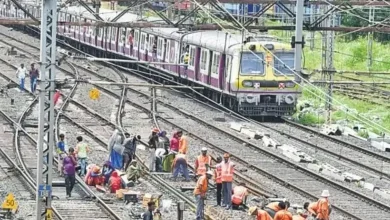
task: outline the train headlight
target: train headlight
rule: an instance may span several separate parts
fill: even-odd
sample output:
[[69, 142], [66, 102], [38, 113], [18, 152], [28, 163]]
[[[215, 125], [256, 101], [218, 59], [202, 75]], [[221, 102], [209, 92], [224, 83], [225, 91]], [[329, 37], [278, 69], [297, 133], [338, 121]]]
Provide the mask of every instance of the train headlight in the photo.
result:
[[295, 86], [295, 83], [291, 82], [289, 82], [285, 83], [285, 84], [287, 88], [291, 88]]
[[295, 100], [294, 96], [290, 94], [289, 94], [285, 96], [285, 100], [286, 104], [293, 104]]
[[253, 82], [251, 81], [243, 81], [242, 84], [244, 87], [253, 87]]

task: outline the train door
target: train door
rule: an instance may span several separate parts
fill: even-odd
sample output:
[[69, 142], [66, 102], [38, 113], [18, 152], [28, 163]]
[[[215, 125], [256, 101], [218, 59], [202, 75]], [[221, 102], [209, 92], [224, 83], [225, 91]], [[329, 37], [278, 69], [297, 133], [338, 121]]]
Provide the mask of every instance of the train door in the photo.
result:
[[230, 92], [230, 80], [232, 65], [232, 56], [227, 55], [226, 57], [225, 72], [224, 89], [225, 89]]
[[210, 84], [215, 88], [219, 88], [219, 76], [220, 58], [221, 56], [219, 52], [213, 52], [212, 56], [211, 71], [210, 77], [211, 75]]
[[141, 38], [139, 47], [138, 60], [144, 60], [146, 56], [147, 50], [147, 34], [142, 32], [141, 33]]
[[209, 75], [210, 67], [209, 69], [210, 63], [210, 59], [209, 57], [210, 51], [207, 49], [202, 48], [201, 52], [199, 69], [201, 76], [201, 81], [205, 83], [210, 84], [210, 79]]
[[225, 76], [226, 70], [225, 72], [226, 66], [226, 54], [222, 54], [220, 57], [219, 66], [219, 88], [222, 90], [224, 90], [225, 86]]
[[[170, 59], [171, 45], [171, 41], [173, 41], [169, 39], [167, 40], [166, 41], [165, 50], [163, 58], [163, 62], [170, 63]], [[172, 65], [166, 65], [162, 67], [165, 69], [170, 69], [170, 66]]]

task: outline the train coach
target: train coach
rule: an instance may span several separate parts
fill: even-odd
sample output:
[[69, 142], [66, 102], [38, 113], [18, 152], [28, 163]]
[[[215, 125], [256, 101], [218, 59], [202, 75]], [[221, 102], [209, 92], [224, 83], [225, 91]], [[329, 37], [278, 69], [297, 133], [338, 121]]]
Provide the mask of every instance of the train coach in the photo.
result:
[[[227, 107], [245, 116], [273, 116], [277, 117], [292, 115], [295, 111], [298, 98], [301, 92], [299, 86], [294, 83], [295, 73], [290, 69], [294, 69], [294, 51], [289, 44], [283, 43], [268, 35], [259, 35], [243, 39], [242, 34], [228, 33], [221, 31], [195, 31], [191, 32], [175, 28], [140, 28], [132, 29], [128, 28], [79, 26], [58, 25], [58, 35], [77, 47], [87, 48], [88, 52], [98, 56], [124, 57], [128, 59], [143, 61], [153, 61], [177, 64], [185, 62], [189, 66], [155, 64], [151, 67], [178, 80], [184, 79], [197, 85], [205, 87], [204, 93], [215, 101], [222, 103]], [[94, 17], [81, 7], [71, 6], [61, 10], [58, 15], [58, 21], [70, 22], [94, 22]], [[21, 11], [13, 8], [9, 10], [1, 10], [1, 16], [8, 17], [26, 17]], [[101, 8], [100, 16], [107, 21], [115, 17], [119, 12]], [[127, 13], [116, 22], [126, 22], [137, 21], [138, 17], [134, 14]], [[24, 5], [35, 16], [40, 17], [40, 8], [33, 5]], [[161, 19], [148, 17], [147, 21], [162, 22]]]

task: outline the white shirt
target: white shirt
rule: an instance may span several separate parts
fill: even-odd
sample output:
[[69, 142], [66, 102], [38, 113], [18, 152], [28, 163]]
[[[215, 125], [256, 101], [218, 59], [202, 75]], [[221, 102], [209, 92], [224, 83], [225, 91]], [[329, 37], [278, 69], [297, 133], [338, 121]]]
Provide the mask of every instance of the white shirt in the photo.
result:
[[163, 148], [157, 148], [155, 152], [155, 156], [157, 157], [161, 157], [159, 158], [163, 157], [164, 153], [165, 155], [166, 150]]
[[18, 78], [20, 79], [24, 79], [26, 76], [27, 74], [27, 70], [24, 66], [23, 68], [19, 67], [16, 72]]

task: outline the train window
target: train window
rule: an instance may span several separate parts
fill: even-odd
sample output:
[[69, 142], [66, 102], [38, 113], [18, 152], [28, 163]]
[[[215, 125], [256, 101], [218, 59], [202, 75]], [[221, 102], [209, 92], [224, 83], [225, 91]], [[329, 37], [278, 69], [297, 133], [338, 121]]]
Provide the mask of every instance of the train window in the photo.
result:
[[208, 59], [209, 52], [208, 50], [202, 49], [201, 52], [201, 58], [200, 65], [200, 69], [204, 71], [207, 71], [208, 63], [208, 61], [209, 57]]
[[190, 57], [189, 66], [194, 66], [195, 64], [195, 47], [190, 47], [190, 51], [189, 55]]
[[161, 59], [163, 54], [164, 46], [164, 39], [162, 38], [158, 38], [157, 45], [157, 57]]
[[137, 48], [138, 48], [139, 42], [139, 31], [135, 31], [134, 34], [134, 40], [133, 38], [134, 42], [134, 47]]
[[294, 52], [275, 52], [274, 55], [275, 55], [274, 60], [275, 74], [278, 75], [294, 75], [294, 72], [291, 70], [294, 70], [294, 56], [295, 56]]
[[144, 51], [145, 50], [146, 40], [146, 34], [142, 33], [141, 36], [140, 46], [140, 50]]
[[170, 56], [171, 44], [171, 40], [167, 40], [165, 51], [165, 60], [166, 62], [170, 62]]
[[242, 75], [263, 75], [264, 73], [264, 54], [262, 53], [247, 52], [243, 52], [241, 56], [240, 71]]
[[148, 44], [148, 51], [151, 52], [152, 52], [153, 48], [154, 40], [154, 36], [153, 35], [149, 35]]
[[112, 41], [116, 41], [117, 37], [116, 39], [117, 35], [117, 32], [118, 28], [112, 28], [111, 39]]
[[112, 28], [109, 27], [105, 28], [105, 38], [106, 40], [110, 39], [111, 33], [111, 29]]
[[211, 74], [215, 74], [218, 75], [219, 71], [218, 72], [219, 68], [220, 54], [216, 52], [214, 52], [213, 55], [212, 59]]
[[97, 29], [99, 30], [98, 35], [99, 38], [102, 38], [103, 37], [104, 29], [102, 28]]

